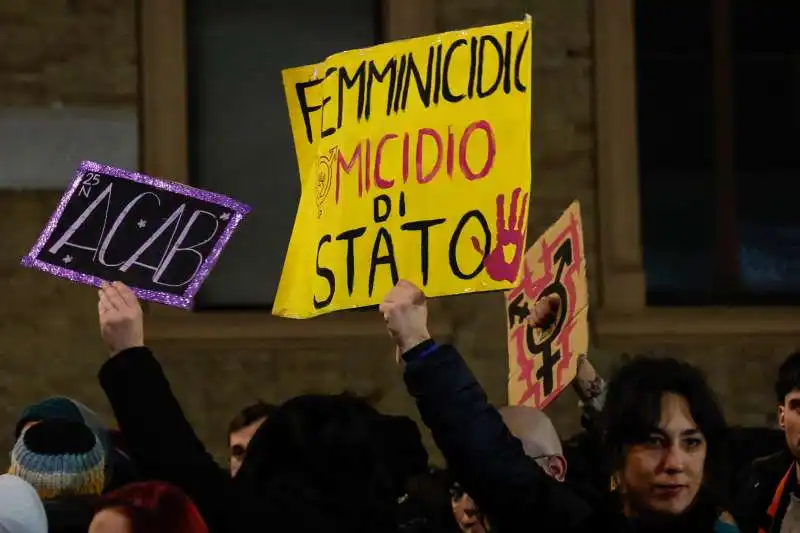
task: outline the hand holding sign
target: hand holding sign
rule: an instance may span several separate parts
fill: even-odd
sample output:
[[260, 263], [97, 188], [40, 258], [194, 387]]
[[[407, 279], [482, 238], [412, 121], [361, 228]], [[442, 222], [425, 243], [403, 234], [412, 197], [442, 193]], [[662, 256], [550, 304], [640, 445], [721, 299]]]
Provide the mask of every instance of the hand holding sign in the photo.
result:
[[586, 353], [588, 346], [588, 328], [587, 317], [588, 301], [582, 229], [579, 204], [575, 201], [557, 222], [546, 231], [526, 253], [523, 274], [516, 288], [506, 293], [506, 312], [508, 324], [509, 368], [508, 392], [510, 405], [527, 405], [542, 408], [550, 402], [576, 377], [579, 356]]
[[120, 282], [103, 283], [99, 291], [98, 312], [101, 335], [112, 356], [124, 350], [144, 345], [143, 320], [142, 308], [132, 290]]
[[427, 328], [427, 308], [425, 294], [417, 287], [408, 281], [400, 280], [390, 291], [379, 306], [380, 311], [384, 317], [390, 335], [396, 343], [401, 354], [430, 339], [430, 335]]
[[533, 311], [528, 319], [533, 327], [543, 330], [547, 330], [555, 324], [557, 316], [561, 303], [561, 297], [557, 294], [551, 294], [535, 303]]

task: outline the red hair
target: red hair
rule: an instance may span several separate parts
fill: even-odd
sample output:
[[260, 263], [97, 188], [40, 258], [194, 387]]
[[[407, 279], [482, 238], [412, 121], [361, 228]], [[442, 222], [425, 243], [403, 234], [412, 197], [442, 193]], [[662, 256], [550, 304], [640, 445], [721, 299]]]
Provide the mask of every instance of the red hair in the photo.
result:
[[172, 485], [161, 482], [140, 482], [126, 485], [100, 497], [95, 513], [112, 509], [121, 513], [130, 520], [133, 533], [208, 533], [208, 528], [195, 505], [183, 491]]

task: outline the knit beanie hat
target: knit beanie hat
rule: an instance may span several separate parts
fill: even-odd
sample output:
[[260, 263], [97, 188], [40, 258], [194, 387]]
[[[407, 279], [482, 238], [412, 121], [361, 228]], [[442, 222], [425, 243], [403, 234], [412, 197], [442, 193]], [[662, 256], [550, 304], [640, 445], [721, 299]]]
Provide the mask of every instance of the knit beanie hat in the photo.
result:
[[103, 423], [98, 414], [83, 404], [71, 398], [60, 396], [54, 396], [29, 406], [24, 409], [15, 427], [15, 439], [19, 437], [26, 424], [45, 420], [63, 419], [82, 422], [96, 434], [107, 453], [111, 447], [109, 441], [108, 429]]
[[15, 426], [15, 440], [19, 437], [24, 428], [32, 422], [40, 422], [44, 420], [65, 419], [83, 423], [93, 431], [99, 440], [105, 453], [105, 476], [106, 484], [105, 491], [112, 490], [127, 483], [138, 479], [138, 474], [131, 458], [120, 449], [121, 445], [115, 437], [119, 432], [111, 429], [106, 426], [99, 415], [88, 407], [74, 399], [63, 396], [54, 396], [28, 406], [24, 409]]
[[0, 533], [48, 533], [48, 523], [44, 507], [34, 488], [27, 482], [15, 476], [6, 474], [0, 476]]
[[29, 482], [36, 490], [43, 500], [65, 495], [100, 494], [104, 486], [104, 476], [105, 458], [104, 451], [96, 435], [83, 423], [61, 419], [53, 419], [39, 422], [22, 431], [11, 453], [11, 466], [8, 472]]

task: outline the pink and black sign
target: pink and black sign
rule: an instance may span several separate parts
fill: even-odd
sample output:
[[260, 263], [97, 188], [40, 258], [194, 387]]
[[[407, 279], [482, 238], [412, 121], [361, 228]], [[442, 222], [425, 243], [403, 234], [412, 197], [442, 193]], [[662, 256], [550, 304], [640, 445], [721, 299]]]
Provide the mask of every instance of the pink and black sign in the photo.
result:
[[80, 283], [97, 286], [106, 281], [120, 281], [130, 286], [140, 299], [187, 309], [192, 307], [193, 299], [237, 227], [250, 210], [248, 206], [221, 194], [210, 192], [93, 162], [83, 161], [37, 242], [22, 261], [23, 265]]

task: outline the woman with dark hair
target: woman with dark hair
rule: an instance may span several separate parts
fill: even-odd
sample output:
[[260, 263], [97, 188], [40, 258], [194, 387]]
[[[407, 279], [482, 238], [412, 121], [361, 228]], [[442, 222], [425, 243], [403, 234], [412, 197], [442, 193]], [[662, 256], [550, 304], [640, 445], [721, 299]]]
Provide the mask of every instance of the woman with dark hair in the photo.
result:
[[643, 357], [635, 359], [622, 367], [612, 379], [608, 388], [602, 419], [604, 449], [613, 475], [612, 484], [615, 498], [624, 516], [655, 525], [660, 522], [678, 520], [672, 527], [684, 525], [712, 532], [718, 521], [732, 524], [732, 519], [719, 507], [724, 503], [726, 491], [727, 454], [725, 448], [727, 429], [722, 412], [702, 373], [687, 363], [676, 360]]
[[194, 504], [184, 492], [174, 486], [160, 482], [144, 482], [130, 484], [105, 495], [100, 498], [94, 517], [89, 528], [89, 533], [208, 533], [208, 528]]
[[451, 470], [496, 528], [505, 533], [520, 531], [593, 532], [597, 531], [686, 532], [714, 533], [739, 530], [720, 506], [724, 502], [715, 490], [720, 480], [718, 465], [724, 458], [725, 423], [721, 412], [702, 374], [690, 365], [671, 359], [639, 359], [621, 368], [608, 387], [602, 423], [603, 443], [610, 455], [616, 486], [598, 502], [588, 502], [569, 486], [550, 477], [526, 455], [520, 441], [511, 435], [497, 410], [489, 404], [485, 394], [459, 353], [451, 346], [435, 344], [427, 331], [427, 311], [423, 293], [410, 283], [401, 281], [389, 294], [379, 308], [402, 357], [406, 385]]

